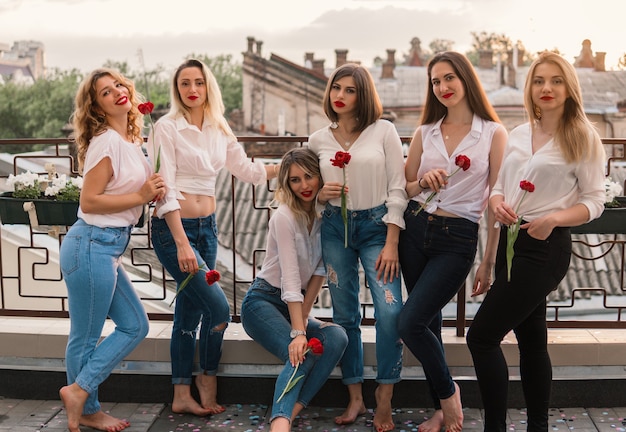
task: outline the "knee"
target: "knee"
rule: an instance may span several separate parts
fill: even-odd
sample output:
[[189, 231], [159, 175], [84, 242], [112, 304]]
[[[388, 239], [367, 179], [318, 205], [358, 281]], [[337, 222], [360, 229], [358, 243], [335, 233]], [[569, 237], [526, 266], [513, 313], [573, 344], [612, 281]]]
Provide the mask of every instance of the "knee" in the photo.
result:
[[348, 337], [346, 331], [340, 326], [336, 324], [332, 323], [325, 323], [319, 328], [324, 332], [325, 336], [326, 344], [330, 349], [343, 353], [348, 343]]
[[397, 325], [399, 336], [403, 339], [407, 339], [413, 337], [418, 337], [425, 333], [427, 327], [422, 323], [418, 321], [413, 317], [409, 314], [401, 313], [398, 318], [398, 325]]
[[228, 325], [228, 322], [223, 322], [212, 328], [212, 332], [214, 333], [219, 332], [224, 332]]

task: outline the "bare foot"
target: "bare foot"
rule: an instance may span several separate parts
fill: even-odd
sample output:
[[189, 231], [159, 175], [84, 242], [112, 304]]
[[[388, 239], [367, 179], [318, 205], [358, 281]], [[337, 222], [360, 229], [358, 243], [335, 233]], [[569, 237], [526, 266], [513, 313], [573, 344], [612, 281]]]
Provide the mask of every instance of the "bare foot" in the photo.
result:
[[210, 409], [205, 409], [191, 396], [190, 385], [180, 384], [174, 384], [174, 398], [172, 404], [172, 412], [177, 413], [187, 413], [202, 417], [213, 414]]
[[433, 416], [421, 423], [418, 428], [418, 432], [440, 432], [442, 428], [443, 428], [445, 424], [442, 410], [438, 408], [433, 415]]
[[199, 392], [201, 400], [201, 405], [204, 409], [209, 410], [209, 414], [218, 414], [224, 412], [226, 408], [218, 404], [216, 399], [217, 395], [217, 377], [208, 375], [197, 375], [195, 382]]
[[391, 401], [393, 394], [393, 384], [379, 384], [375, 392], [375, 397], [377, 405], [376, 408], [373, 423], [376, 432], [387, 432], [393, 430], [395, 427], [392, 416], [392, 410]]
[[455, 393], [448, 398], [440, 400], [445, 424], [446, 432], [461, 432], [463, 425], [463, 413], [460, 393], [460, 389], [457, 383], [455, 383]]
[[338, 425], [346, 425], [354, 423], [359, 415], [366, 414], [367, 410], [362, 399], [358, 401], [350, 401], [347, 408], [342, 415], [335, 417], [334, 421]]
[[70, 385], [62, 387], [59, 392], [60, 397], [65, 407], [66, 414], [68, 421], [68, 430], [71, 432], [78, 432], [80, 431], [79, 427], [83, 409], [88, 396], [87, 392], [74, 383]]
[[116, 418], [101, 411], [99, 411], [93, 414], [81, 416], [80, 423], [82, 425], [94, 429], [109, 432], [118, 432], [127, 428], [131, 425], [128, 421]]
[[288, 418], [282, 417], [277, 417], [271, 422], [270, 427], [270, 432], [287, 432], [291, 431], [291, 423]]

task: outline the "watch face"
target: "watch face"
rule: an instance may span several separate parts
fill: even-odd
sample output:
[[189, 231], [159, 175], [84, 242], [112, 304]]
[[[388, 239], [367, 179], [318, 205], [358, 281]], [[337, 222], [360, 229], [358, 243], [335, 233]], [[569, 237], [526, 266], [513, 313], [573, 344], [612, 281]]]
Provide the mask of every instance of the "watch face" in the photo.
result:
[[290, 333], [290, 336], [292, 339], [300, 335], [305, 334], [303, 331], [292, 329]]

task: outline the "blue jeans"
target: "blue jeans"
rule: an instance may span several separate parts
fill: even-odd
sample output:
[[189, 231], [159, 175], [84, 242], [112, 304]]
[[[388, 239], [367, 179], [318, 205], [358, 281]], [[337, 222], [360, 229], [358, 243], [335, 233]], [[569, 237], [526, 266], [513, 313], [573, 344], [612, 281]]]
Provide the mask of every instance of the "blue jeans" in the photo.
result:
[[[196, 348], [197, 327], [200, 323], [199, 346], [199, 357], [200, 367], [205, 375], [216, 375], [221, 357], [223, 338], [225, 328], [217, 329], [221, 324], [229, 323], [231, 319], [230, 309], [226, 296], [218, 283], [206, 284], [205, 271], [199, 271], [185, 287], [176, 299], [170, 350], [172, 366], [172, 383], [190, 385], [192, 381], [193, 365]], [[182, 218], [182, 224], [200, 267], [214, 269], [216, 264], [217, 248], [217, 227], [214, 214], [203, 218], [191, 219]], [[161, 263], [177, 283], [177, 288], [189, 274], [180, 271], [177, 254], [177, 250], [173, 237], [165, 219], [152, 218], [152, 241], [155, 252]]]
[[333, 321], [343, 327], [347, 333], [349, 342], [341, 362], [343, 383], [347, 385], [363, 382], [363, 349], [361, 337], [361, 306], [359, 296], [360, 287], [359, 278], [359, 259], [364, 270], [366, 279], [373, 299], [376, 335], [377, 383], [394, 384], [400, 381], [403, 347], [397, 329], [397, 321], [402, 305], [401, 279], [397, 278], [386, 284], [376, 279], [377, 273], [375, 263], [386, 241], [387, 227], [382, 218], [387, 212], [386, 206], [382, 205], [368, 210], [348, 211], [348, 247], [344, 248], [344, 225], [340, 207], [327, 205], [322, 216], [321, 236], [324, 262], [326, 267], [333, 308]]
[[[75, 383], [90, 394], [83, 409], [83, 415], [93, 414], [101, 410], [98, 398], [98, 387], [110, 374], [114, 367], [120, 363], [147, 335], [149, 328], [148, 319], [140, 299], [136, 293], [130, 280], [122, 265], [121, 258], [128, 244], [132, 227], [114, 228], [101, 228], [87, 224], [79, 218], [70, 229], [63, 240], [60, 249], [60, 266], [68, 291], [68, 304], [71, 324], [66, 351], [67, 383], [71, 384]], [[108, 317], [115, 323], [115, 330], [99, 343], [105, 321]]]
[[404, 343], [421, 363], [430, 386], [435, 407], [440, 408], [440, 400], [454, 395], [455, 387], [447, 365], [441, 336], [442, 318], [441, 310], [457, 293], [465, 281], [474, 261], [477, 247], [478, 231], [478, 224], [466, 219], [445, 217], [430, 214], [424, 211], [414, 215], [420, 204], [411, 200], [405, 214], [406, 229], [401, 232], [399, 245], [400, 261], [406, 287], [409, 294], [398, 320], [399, 333]]
[[248, 335], [270, 352], [284, 362], [285, 366], [277, 378], [270, 421], [280, 416], [290, 419], [295, 403], [298, 402], [305, 407], [324, 384], [343, 354], [348, 342], [346, 332], [338, 325], [309, 318], [306, 330], [308, 339], [315, 337], [321, 341], [324, 349], [322, 355], [307, 354], [304, 361], [298, 368], [297, 376], [304, 376], [278, 403], [277, 400], [285, 388], [294, 371], [289, 359], [288, 347], [292, 340], [289, 334], [291, 329], [290, 318], [287, 304], [281, 300], [281, 289], [274, 287], [262, 278], [255, 278], [242, 303], [241, 310], [241, 322]]

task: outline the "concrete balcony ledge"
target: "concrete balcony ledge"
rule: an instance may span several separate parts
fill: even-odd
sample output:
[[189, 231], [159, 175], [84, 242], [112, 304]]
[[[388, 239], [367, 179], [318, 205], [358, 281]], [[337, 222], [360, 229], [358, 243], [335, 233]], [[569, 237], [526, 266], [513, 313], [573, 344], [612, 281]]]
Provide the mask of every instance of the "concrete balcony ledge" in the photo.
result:
[[[555, 379], [587, 379], [591, 378], [626, 379], [626, 338], [622, 329], [549, 329], [549, 344]], [[64, 371], [65, 348], [70, 324], [69, 319], [8, 317], [0, 317], [0, 369], [19, 369], [46, 371]], [[235, 377], [276, 377], [283, 365], [247, 335], [240, 323], [231, 323], [225, 333], [222, 361], [219, 375]], [[149, 335], [120, 365], [113, 373], [169, 375], [171, 371], [169, 348], [172, 322], [151, 321]], [[454, 329], [445, 327], [443, 337], [448, 361], [452, 374], [459, 379], [475, 380], [472, 360], [464, 338], [455, 336]], [[376, 363], [375, 356], [375, 329], [368, 326], [362, 329], [366, 379], [375, 378]], [[512, 379], [517, 379], [519, 359], [516, 341], [513, 334], [508, 334], [502, 345], [510, 367]], [[424, 376], [419, 363], [411, 353], [405, 348], [403, 378], [423, 380]], [[106, 321], [104, 334], [113, 330], [113, 322]], [[333, 375], [339, 378], [339, 369]]]
[[[626, 383], [626, 340], [621, 329], [549, 329], [549, 337], [554, 376], [552, 401], [556, 406], [565, 407], [596, 406], [626, 406], [626, 394], [623, 390]], [[47, 400], [58, 398], [58, 389], [65, 384], [65, 348], [70, 324], [68, 319], [8, 317], [0, 317], [0, 397]], [[172, 322], [151, 321], [149, 334], [100, 387], [100, 400], [114, 402], [151, 403], [171, 400], [170, 360], [169, 349]], [[220, 400], [224, 403], [267, 403], [271, 401], [276, 377], [282, 368], [282, 364], [247, 335], [240, 324], [231, 323], [225, 334], [222, 361], [218, 375]], [[452, 375], [461, 388], [464, 406], [480, 407], [481, 403], [472, 361], [464, 337], [455, 337], [455, 329], [445, 328], [443, 336], [447, 357]], [[431, 406], [429, 389], [418, 361], [409, 352], [405, 351], [402, 381], [395, 386], [393, 402], [399, 406]], [[365, 366], [364, 396], [367, 405], [373, 405], [376, 373], [374, 328], [363, 327]], [[506, 336], [503, 346], [510, 368], [511, 383], [509, 393], [509, 404], [511, 408], [523, 406], [523, 394], [519, 380], [518, 353], [513, 334]], [[312, 402], [315, 406], [345, 406], [347, 393], [340, 379], [340, 371], [337, 367], [333, 374]], [[107, 321], [104, 333], [112, 331], [113, 323]]]

